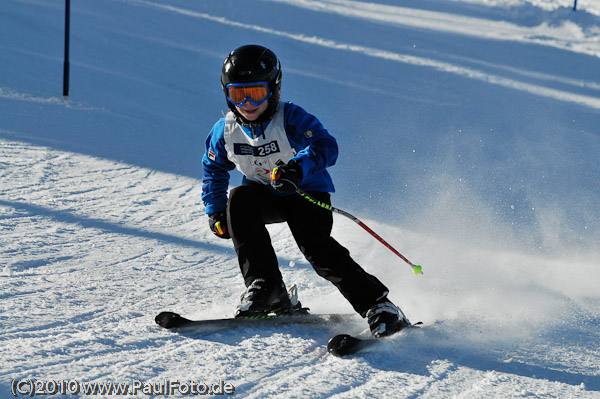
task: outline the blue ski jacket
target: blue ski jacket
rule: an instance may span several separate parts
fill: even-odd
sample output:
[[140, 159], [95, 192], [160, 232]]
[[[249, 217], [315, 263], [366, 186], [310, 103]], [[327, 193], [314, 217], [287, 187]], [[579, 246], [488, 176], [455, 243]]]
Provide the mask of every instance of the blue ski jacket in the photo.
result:
[[[335, 192], [333, 182], [326, 168], [335, 164], [338, 154], [338, 147], [335, 138], [329, 134], [316, 117], [308, 113], [301, 107], [290, 102], [280, 102], [279, 108], [273, 119], [253, 129], [242, 126], [234, 121], [232, 111], [215, 123], [205, 142], [205, 152], [202, 159], [203, 173], [202, 199], [208, 215], [225, 210], [227, 205], [227, 195], [231, 170], [237, 167], [243, 174], [242, 184], [251, 181], [267, 185], [274, 195], [283, 195], [272, 189], [267, 179], [274, 166], [294, 160], [302, 167], [303, 178], [299, 186], [304, 191]], [[255, 176], [252, 171], [248, 172], [250, 168], [259, 169], [264, 176]]]

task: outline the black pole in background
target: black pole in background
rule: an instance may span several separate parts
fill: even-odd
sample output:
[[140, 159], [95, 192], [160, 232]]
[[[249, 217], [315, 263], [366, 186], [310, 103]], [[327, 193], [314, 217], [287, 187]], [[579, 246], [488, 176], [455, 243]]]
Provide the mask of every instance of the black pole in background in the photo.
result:
[[577, 0], [574, 0], [574, 5], [573, 10], [576, 11], [577, 7]]
[[64, 58], [63, 85], [63, 99], [68, 101], [69, 89], [69, 47], [70, 25], [70, 0], [65, 0], [65, 35]]

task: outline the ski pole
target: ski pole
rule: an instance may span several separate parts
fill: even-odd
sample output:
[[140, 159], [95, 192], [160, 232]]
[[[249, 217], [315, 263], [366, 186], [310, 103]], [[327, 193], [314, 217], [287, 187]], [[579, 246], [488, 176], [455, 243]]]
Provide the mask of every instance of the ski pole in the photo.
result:
[[399, 257], [407, 263], [413, 270], [414, 274], [422, 274], [422, 265], [416, 265], [411, 262], [376, 233], [356, 217], [340, 209], [336, 208], [329, 204], [319, 201], [307, 193], [302, 190], [298, 188], [296, 191], [298, 194], [312, 203], [330, 211], [337, 213], [348, 218], [356, 223], [368, 232], [390, 250]]

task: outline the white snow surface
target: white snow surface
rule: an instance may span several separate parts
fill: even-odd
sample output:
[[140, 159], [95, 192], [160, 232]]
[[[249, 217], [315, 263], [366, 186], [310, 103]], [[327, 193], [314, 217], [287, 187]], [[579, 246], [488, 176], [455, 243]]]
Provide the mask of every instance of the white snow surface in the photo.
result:
[[[600, 2], [579, 0], [577, 12], [568, 0], [457, 0], [453, 1], [243, 0], [78, 0], [71, 4], [70, 98], [62, 100], [64, 0], [1, 0], [0, 11], [0, 397], [12, 397], [13, 382], [29, 379], [151, 384], [170, 381], [232, 384], [235, 398], [600, 398], [600, 53]], [[390, 296], [413, 322], [423, 321], [424, 328], [399, 334], [347, 360], [328, 355], [326, 341], [335, 333], [360, 333], [367, 325], [358, 315], [352, 325], [242, 329], [206, 334], [177, 334], [154, 325], [154, 315], [168, 309], [192, 318], [230, 317], [244, 288], [231, 242], [211, 235], [201, 199], [201, 157], [207, 132], [226, 109], [219, 81], [221, 62], [230, 50], [246, 43], [261, 43], [277, 52], [283, 67], [283, 97], [313, 112], [339, 141], [340, 157], [331, 171], [336, 183], [333, 205], [356, 215], [415, 263], [422, 264], [424, 275], [413, 275], [409, 267], [354, 223], [336, 214], [333, 234], [363, 267], [390, 287]], [[284, 224], [269, 227], [287, 285], [298, 284], [300, 300], [314, 312], [352, 313], [352, 309], [331, 284], [318, 277], [296, 247]], [[233, 172], [231, 186], [239, 184], [240, 175]], [[137, 391], [137, 397], [159, 396]]]

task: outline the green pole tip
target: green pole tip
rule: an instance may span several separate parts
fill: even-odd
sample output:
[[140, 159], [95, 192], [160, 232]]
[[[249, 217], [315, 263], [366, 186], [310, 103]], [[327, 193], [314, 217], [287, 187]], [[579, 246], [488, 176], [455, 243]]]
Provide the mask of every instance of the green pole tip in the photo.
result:
[[413, 269], [414, 274], [422, 274], [422, 266], [420, 265], [415, 265], [414, 264]]

